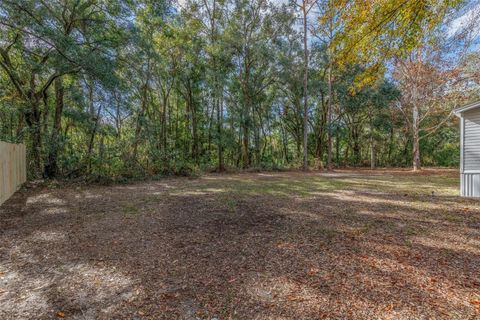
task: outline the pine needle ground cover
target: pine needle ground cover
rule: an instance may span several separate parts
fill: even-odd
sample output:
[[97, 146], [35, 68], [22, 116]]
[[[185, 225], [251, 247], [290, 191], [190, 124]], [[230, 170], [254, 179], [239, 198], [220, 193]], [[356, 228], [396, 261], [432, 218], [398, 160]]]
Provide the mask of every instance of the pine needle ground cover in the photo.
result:
[[417, 175], [407, 171], [346, 171], [331, 173], [309, 172], [250, 173], [230, 175], [206, 175], [195, 179], [173, 178], [125, 185], [36, 187], [21, 191], [0, 208], [0, 319], [335, 319], [475, 319], [480, 317], [480, 203], [475, 200], [458, 198], [458, 172], [443, 170], [427, 170]]

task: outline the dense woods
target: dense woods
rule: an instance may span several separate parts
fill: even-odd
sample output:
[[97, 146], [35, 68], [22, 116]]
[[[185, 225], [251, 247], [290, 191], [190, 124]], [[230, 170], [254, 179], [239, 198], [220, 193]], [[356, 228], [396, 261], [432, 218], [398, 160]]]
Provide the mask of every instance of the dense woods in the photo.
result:
[[478, 4], [468, 1], [365, 1], [299, 0], [295, 2], [258, 0], [192, 0], [173, 3], [167, 1], [133, 0], [114, 1], [106, 0], [1, 0], [0, 8], [0, 140], [27, 143], [30, 177], [87, 177], [91, 179], [117, 179], [162, 174], [191, 174], [202, 170], [307, 168], [318, 169], [347, 166], [413, 166], [418, 170], [422, 165], [453, 166], [458, 164], [458, 125], [450, 115], [452, 109], [479, 96], [480, 83], [477, 17], [470, 13], [459, 27], [458, 18]]

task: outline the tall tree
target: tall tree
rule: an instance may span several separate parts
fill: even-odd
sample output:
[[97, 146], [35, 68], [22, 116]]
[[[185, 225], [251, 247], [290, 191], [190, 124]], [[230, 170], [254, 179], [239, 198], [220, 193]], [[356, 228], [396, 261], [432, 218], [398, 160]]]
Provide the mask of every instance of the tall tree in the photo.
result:
[[313, 30], [313, 35], [323, 43], [327, 47], [326, 51], [327, 67], [326, 73], [327, 81], [327, 109], [326, 113], [327, 139], [327, 170], [333, 170], [333, 127], [334, 79], [333, 80], [335, 64], [338, 63], [337, 59], [338, 43], [334, 40], [341, 34], [343, 26], [341, 19], [342, 12], [342, 8], [335, 5], [335, 1], [331, 0], [317, 0], [318, 9], [318, 25]]
[[308, 20], [309, 14], [315, 4], [316, 0], [301, 0], [301, 2], [294, 2], [300, 10], [302, 16], [303, 34], [304, 66], [303, 93], [304, 97], [303, 98], [303, 170], [308, 170], [308, 103], [308, 80], [309, 58], [309, 52], [308, 48], [309, 44], [308, 35]]
[[[22, 117], [28, 125], [31, 139], [31, 160], [37, 176], [41, 173], [43, 161], [42, 157], [43, 139], [41, 124], [42, 114], [46, 113], [48, 104], [44, 103], [45, 109], [41, 111], [41, 101], [46, 102], [49, 89], [56, 80], [68, 74], [73, 74], [81, 72], [88, 72], [94, 75], [105, 75], [105, 68], [111, 66], [110, 59], [104, 50], [107, 42], [111, 44], [111, 40], [106, 33], [97, 31], [105, 30], [106, 20], [105, 16], [110, 11], [106, 3], [90, 1], [60, 2], [43, 2], [39, 4], [35, 1], [7, 1], [0, 2], [0, 9], [2, 16], [0, 23], [2, 35], [10, 40], [0, 48], [0, 66], [8, 76], [11, 84], [22, 102]], [[56, 170], [57, 137], [59, 129], [58, 125], [53, 131], [53, 141], [54, 147], [50, 148], [46, 170], [46, 174], [55, 174]], [[61, 118], [62, 110], [61, 84], [57, 82], [57, 94], [58, 101], [56, 116]]]

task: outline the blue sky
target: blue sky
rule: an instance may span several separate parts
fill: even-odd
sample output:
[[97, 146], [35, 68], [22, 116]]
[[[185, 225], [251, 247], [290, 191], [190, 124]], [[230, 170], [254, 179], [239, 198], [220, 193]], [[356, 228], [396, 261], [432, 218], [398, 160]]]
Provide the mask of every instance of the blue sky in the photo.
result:
[[[458, 15], [458, 16], [450, 22], [447, 27], [447, 33], [449, 37], [454, 35], [470, 25], [474, 25], [473, 32], [476, 36], [473, 44], [471, 50], [475, 50], [480, 49], [480, 0], [469, 0], [463, 9]], [[282, 4], [292, 0], [269, 0], [273, 3], [278, 4]], [[176, 0], [181, 5], [179, 6], [183, 6], [187, 0]]]
[[460, 13], [458, 17], [454, 19], [449, 23], [448, 30], [448, 35], [452, 36], [466, 28], [471, 28], [473, 36], [475, 40], [471, 49], [479, 49], [480, 41], [480, 1], [474, 0], [469, 3], [464, 10]]

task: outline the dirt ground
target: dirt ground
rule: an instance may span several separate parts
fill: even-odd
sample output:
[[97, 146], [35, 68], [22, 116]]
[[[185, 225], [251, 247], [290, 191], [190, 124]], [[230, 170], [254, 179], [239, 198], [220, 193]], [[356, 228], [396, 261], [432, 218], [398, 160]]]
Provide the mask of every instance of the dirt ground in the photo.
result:
[[208, 175], [193, 179], [177, 178], [114, 186], [80, 186], [50, 185], [24, 189], [0, 207], [0, 319], [350, 319], [480, 319], [480, 201], [458, 198], [458, 171], [429, 170], [417, 175], [407, 171], [365, 171], [329, 173], [255, 173], [228, 175]]

